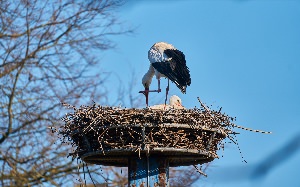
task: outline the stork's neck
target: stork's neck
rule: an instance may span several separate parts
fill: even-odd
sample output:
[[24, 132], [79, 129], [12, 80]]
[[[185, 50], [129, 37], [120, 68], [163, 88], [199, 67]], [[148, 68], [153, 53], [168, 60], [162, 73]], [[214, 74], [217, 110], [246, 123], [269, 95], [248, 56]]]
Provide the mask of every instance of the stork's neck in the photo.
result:
[[149, 68], [145, 75], [146, 76], [152, 78], [154, 75], [155, 71], [154, 67], [150, 64]]
[[150, 86], [151, 82], [155, 72], [154, 67], [150, 64], [148, 71], [147, 71], [142, 80], [144, 86], [146, 82], [147, 86]]

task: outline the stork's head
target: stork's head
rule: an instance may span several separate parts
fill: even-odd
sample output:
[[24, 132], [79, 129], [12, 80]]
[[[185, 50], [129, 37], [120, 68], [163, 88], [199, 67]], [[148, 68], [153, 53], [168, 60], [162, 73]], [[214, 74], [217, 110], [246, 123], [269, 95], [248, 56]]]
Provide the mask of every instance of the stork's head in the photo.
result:
[[176, 108], [183, 108], [181, 100], [178, 96], [174, 95], [170, 97], [170, 105]]
[[150, 75], [146, 73], [142, 79], [142, 83], [145, 89], [146, 90], [142, 93], [145, 95], [146, 99], [146, 104], [148, 107], [148, 102], [149, 88], [150, 85], [152, 80], [152, 77], [148, 76]]
[[148, 89], [149, 91], [149, 87], [152, 81], [152, 79], [147, 76], [147, 75], [146, 73], [142, 79], [142, 83], [146, 91]]

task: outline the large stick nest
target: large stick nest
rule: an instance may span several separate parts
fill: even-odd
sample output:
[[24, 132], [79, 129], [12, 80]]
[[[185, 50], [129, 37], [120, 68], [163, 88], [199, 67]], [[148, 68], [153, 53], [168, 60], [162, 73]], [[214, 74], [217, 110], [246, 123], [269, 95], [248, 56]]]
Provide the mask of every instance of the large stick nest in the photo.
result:
[[65, 142], [66, 138], [71, 143], [74, 148], [73, 157], [80, 157], [86, 153], [97, 152], [104, 152], [118, 150], [137, 152], [137, 150], [146, 150], [151, 153], [151, 150], [161, 150], [173, 148], [175, 150], [196, 150], [207, 153], [210, 157], [217, 158], [217, 151], [222, 140], [232, 133], [233, 122], [235, 118], [228, 116], [220, 111], [211, 110], [200, 102], [201, 108], [185, 109], [179, 109], [161, 110], [144, 108], [146, 109], [126, 109], [111, 107], [100, 106], [95, 104], [91, 106], [81, 106], [78, 108], [68, 105], [67, 106], [73, 108], [74, 112], [68, 114], [63, 118], [64, 124], [59, 131], [63, 136]]

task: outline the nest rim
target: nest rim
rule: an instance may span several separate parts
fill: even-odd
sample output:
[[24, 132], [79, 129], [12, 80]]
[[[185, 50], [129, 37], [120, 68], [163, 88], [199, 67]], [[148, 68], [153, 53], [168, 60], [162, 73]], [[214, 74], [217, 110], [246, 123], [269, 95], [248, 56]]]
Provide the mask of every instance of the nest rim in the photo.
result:
[[166, 158], [169, 162], [169, 167], [185, 166], [197, 164], [202, 164], [207, 163], [212, 161], [216, 158], [220, 158], [216, 154], [212, 154], [207, 151], [203, 150], [193, 149], [177, 148], [169, 147], [155, 147], [150, 149], [142, 149], [144, 150], [134, 148], [120, 149], [114, 149], [103, 151], [92, 151], [81, 155], [81, 159], [85, 162], [98, 165], [111, 166], [124, 167], [128, 167], [128, 160], [133, 157], [136, 157], [137, 159], [141, 159], [145, 158], [149, 156], [158, 156], [162, 158]]

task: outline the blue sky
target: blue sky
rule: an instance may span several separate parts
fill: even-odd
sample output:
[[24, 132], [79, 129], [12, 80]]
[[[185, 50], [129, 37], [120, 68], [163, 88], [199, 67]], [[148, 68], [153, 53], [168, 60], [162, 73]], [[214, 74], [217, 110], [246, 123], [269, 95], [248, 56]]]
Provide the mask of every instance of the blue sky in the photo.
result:
[[[194, 186], [218, 187], [257, 186], [297, 186], [299, 174], [297, 170], [300, 165], [300, 149], [290, 156], [288, 160], [280, 164], [259, 180], [251, 180], [246, 174], [254, 168], [266, 158], [286, 144], [300, 132], [299, 118], [300, 114], [300, 83], [300, 1], [257, 1], [253, 0], [243, 1], [234, 0], [212, 1], [137, 1], [131, 0], [117, 12], [119, 17], [126, 24], [136, 28], [134, 35], [115, 36], [111, 38], [117, 43], [117, 49], [101, 53], [102, 64], [101, 69], [114, 73], [108, 81], [111, 90], [116, 91], [120, 85], [120, 79], [126, 87], [130, 81], [131, 73], [135, 71], [136, 83], [131, 91], [135, 94], [142, 89], [141, 78], [148, 69], [149, 63], [147, 56], [148, 49], [156, 42], [164, 41], [172, 44], [184, 53], [191, 73], [192, 83], [187, 89], [187, 94], [183, 95], [174, 84], [171, 84], [170, 95], [176, 94], [181, 98], [185, 107], [190, 108], [200, 105], [197, 100], [198, 95], [204, 103], [215, 108], [221, 106], [226, 113], [237, 118], [237, 124], [254, 129], [259, 129], [274, 132], [268, 135], [239, 130], [241, 134], [237, 136], [241, 152], [248, 163], [243, 163], [237, 145], [227, 143], [222, 157], [213, 161], [208, 172], [209, 177], [199, 181]], [[149, 98], [150, 104], [164, 103], [164, 93], [152, 93]], [[152, 88], [157, 88], [156, 80], [153, 80]], [[166, 81], [162, 79], [162, 88], [166, 87]], [[111, 94], [110, 101], [115, 100], [115, 95]]]

